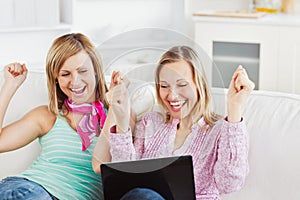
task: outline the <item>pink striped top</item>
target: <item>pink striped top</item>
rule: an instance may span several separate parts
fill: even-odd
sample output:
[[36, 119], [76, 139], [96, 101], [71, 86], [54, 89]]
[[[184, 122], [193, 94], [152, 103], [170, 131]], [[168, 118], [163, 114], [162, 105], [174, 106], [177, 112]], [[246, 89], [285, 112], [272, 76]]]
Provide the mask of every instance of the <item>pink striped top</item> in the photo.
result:
[[178, 119], [174, 119], [172, 123], [166, 124], [162, 116], [154, 111], [145, 115], [141, 121], [137, 126], [134, 135], [134, 146], [133, 144], [131, 131], [121, 134], [110, 133], [110, 137], [112, 161], [117, 161], [132, 160], [146, 158], [155, 158], [167, 156], [192, 155], [193, 159], [195, 186], [197, 200], [220, 200], [220, 194], [230, 193], [239, 190], [242, 186], [249, 171], [248, 160], [248, 153], [249, 145], [245, 122], [231, 123], [223, 119], [219, 120], [211, 129], [201, 118], [198, 123], [193, 125], [190, 133], [187, 137], [184, 143], [179, 149], [173, 150], [176, 133], [177, 129]]

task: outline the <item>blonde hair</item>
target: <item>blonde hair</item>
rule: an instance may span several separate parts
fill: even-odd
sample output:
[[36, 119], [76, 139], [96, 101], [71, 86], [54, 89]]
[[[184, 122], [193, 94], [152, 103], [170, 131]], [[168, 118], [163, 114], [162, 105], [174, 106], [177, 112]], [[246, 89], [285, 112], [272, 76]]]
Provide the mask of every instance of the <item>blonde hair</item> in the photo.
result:
[[[157, 98], [158, 104], [166, 110], [167, 109], [159, 95], [160, 85], [159, 75], [162, 68], [165, 64], [170, 63], [178, 62], [183, 60], [187, 62], [189, 65], [193, 74], [193, 80], [196, 87], [197, 93], [197, 99], [198, 99], [197, 103], [192, 110], [190, 114], [192, 115], [192, 122], [195, 123], [203, 116], [204, 120], [208, 125], [213, 126], [217, 120], [219, 120], [222, 116], [215, 114], [213, 110], [211, 93], [208, 84], [201, 62], [199, 56], [196, 51], [191, 48], [187, 46], [175, 46], [170, 49], [162, 55], [158, 63], [155, 74], [155, 78]], [[172, 120], [171, 116], [167, 112], [166, 117], [166, 122], [171, 122]]]
[[54, 41], [48, 52], [46, 60], [46, 69], [48, 90], [49, 100], [49, 104], [48, 106], [50, 111], [57, 115], [60, 115], [60, 111], [63, 107], [64, 101], [67, 97], [62, 91], [57, 81], [58, 74], [65, 61], [70, 57], [78, 53], [83, 50], [88, 54], [92, 61], [95, 73], [97, 83], [96, 84], [95, 93], [96, 91], [96, 99], [101, 101], [107, 109], [108, 103], [104, 94], [108, 91], [105, 83], [105, 79], [103, 74], [103, 70], [102, 63], [96, 49], [89, 39], [84, 35], [80, 33], [71, 33], [59, 37], [56, 39]]

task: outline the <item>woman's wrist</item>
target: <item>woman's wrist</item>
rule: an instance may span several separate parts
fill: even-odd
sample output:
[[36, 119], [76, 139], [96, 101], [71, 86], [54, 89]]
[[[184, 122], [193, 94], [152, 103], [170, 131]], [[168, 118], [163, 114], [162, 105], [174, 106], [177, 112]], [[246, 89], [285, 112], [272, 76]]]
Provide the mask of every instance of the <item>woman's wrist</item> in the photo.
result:
[[130, 129], [128, 125], [127, 128], [124, 128], [117, 125], [116, 128], [116, 133], [125, 133], [129, 131]]
[[2, 88], [3, 90], [4, 88], [11, 92], [14, 92], [21, 86], [17, 84], [13, 81], [4, 81]]
[[116, 134], [119, 133], [125, 133], [129, 131], [130, 131], [130, 127], [128, 125], [128, 128], [124, 128], [124, 129], [121, 128], [117, 125], [113, 125], [110, 129], [110, 133]]
[[239, 105], [232, 105], [228, 104], [227, 115], [227, 119], [228, 121], [233, 123], [238, 122], [240, 122], [242, 117], [241, 112], [241, 106]]
[[242, 118], [241, 116], [229, 116], [229, 114], [226, 118], [227, 121], [232, 123], [236, 123], [241, 122]]

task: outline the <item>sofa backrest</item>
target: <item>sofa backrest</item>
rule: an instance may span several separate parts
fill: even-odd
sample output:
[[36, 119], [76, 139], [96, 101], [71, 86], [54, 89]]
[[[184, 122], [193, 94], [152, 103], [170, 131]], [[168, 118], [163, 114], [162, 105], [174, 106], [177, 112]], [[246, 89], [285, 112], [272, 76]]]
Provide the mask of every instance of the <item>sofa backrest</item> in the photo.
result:
[[[244, 118], [246, 122], [250, 138], [250, 150], [249, 154], [250, 172], [244, 187], [241, 191], [224, 196], [222, 200], [280, 200], [284, 199], [295, 200], [300, 199], [300, 145], [300, 95], [265, 91], [253, 91], [248, 100], [243, 113]], [[214, 90], [214, 97], [223, 98], [224, 92], [221, 90]]]
[[[238, 192], [223, 196], [222, 200], [280, 200], [284, 199], [295, 200], [300, 199], [300, 144], [300, 95], [282, 93], [266, 91], [253, 91], [248, 100], [243, 112], [244, 119], [247, 125], [250, 138], [250, 153], [249, 157], [250, 167], [250, 172], [243, 189]], [[41, 71], [30, 71], [26, 81], [17, 92], [13, 98], [8, 110], [4, 123], [6, 124], [19, 118], [34, 107], [43, 104], [47, 104], [48, 99], [47, 95], [46, 80], [45, 73]], [[40, 150], [37, 140], [29, 145], [21, 149], [11, 152], [0, 154], [0, 178], [18, 173], [27, 168], [38, 155]], [[145, 113], [152, 109], [152, 106], [155, 102], [155, 94], [154, 85], [136, 80], [132, 80], [129, 88], [132, 100], [139, 118]], [[224, 115], [226, 111], [226, 90], [218, 88], [213, 88], [212, 92], [215, 108], [217, 112]], [[0, 86], [3, 81], [3, 75], [0, 71]], [[107, 80], [109, 83], [109, 76]]]

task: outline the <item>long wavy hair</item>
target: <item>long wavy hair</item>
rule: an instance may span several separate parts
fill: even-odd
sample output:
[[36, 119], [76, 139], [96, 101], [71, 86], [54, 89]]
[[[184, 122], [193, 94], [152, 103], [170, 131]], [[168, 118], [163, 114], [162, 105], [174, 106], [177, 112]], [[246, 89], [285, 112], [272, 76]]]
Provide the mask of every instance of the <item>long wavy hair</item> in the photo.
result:
[[54, 40], [54, 41], [48, 52], [46, 60], [46, 67], [47, 81], [49, 100], [49, 104], [48, 106], [50, 111], [59, 116], [63, 106], [64, 101], [67, 97], [62, 91], [57, 81], [58, 75], [61, 68], [66, 60], [70, 57], [78, 53], [83, 50], [88, 54], [92, 61], [95, 73], [96, 83], [95, 94], [96, 92], [96, 99], [99, 100], [108, 108], [108, 103], [106, 97], [107, 88], [104, 77], [103, 72], [103, 68], [101, 60], [94, 46], [88, 38], [84, 35], [80, 33], [71, 33], [61, 36]]
[[165, 64], [170, 63], [178, 62], [183, 60], [187, 62], [189, 65], [193, 74], [193, 80], [196, 87], [197, 93], [197, 103], [193, 108], [190, 114], [192, 117], [192, 123], [197, 123], [202, 116], [208, 125], [213, 126], [215, 122], [221, 118], [221, 116], [216, 114], [213, 110], [212, 99], [206, 76], [204, 72], [198, 53], [191, 48], [187, 46], [175, 46], [170, 49], [162, 55], [158, 63], [155, 74], [155, 79], [157, 99], [158, 104], [163, 107], [166, 112], [166, 123], [172, 122], [172, 117], [168, 114], [167, 109], [162, 100], [159, 94], [160, 86], [160, 82], [159, 75], [161, 70]]

